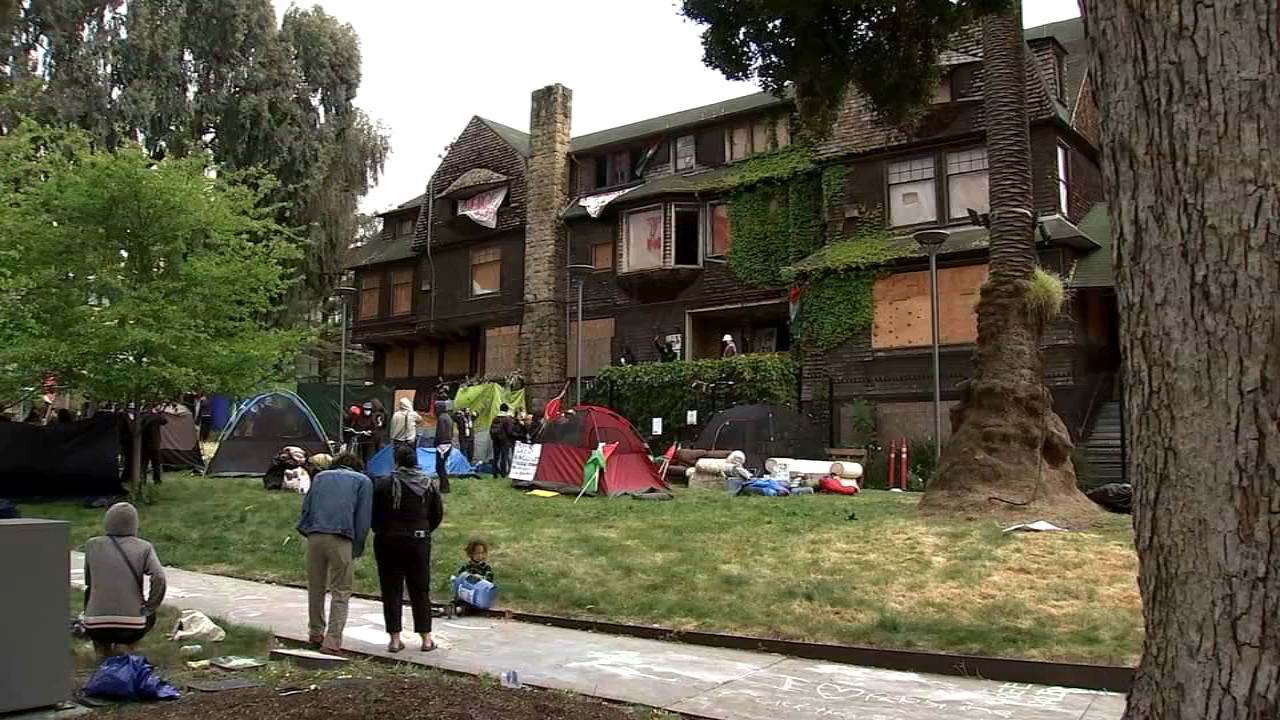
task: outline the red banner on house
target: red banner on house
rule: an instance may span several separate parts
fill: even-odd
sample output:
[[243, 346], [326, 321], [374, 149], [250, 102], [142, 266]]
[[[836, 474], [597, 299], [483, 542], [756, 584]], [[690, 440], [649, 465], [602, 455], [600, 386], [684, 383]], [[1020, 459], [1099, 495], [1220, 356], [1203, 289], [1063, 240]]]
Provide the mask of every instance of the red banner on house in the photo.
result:
[[498, 211], [507, 194], [507, 187], [503, 186], [495, 189], [482, 192], [465, 199], [458, 201], [458, 215], [466, 216], [478, 224], [491, 229], [496, 228]]

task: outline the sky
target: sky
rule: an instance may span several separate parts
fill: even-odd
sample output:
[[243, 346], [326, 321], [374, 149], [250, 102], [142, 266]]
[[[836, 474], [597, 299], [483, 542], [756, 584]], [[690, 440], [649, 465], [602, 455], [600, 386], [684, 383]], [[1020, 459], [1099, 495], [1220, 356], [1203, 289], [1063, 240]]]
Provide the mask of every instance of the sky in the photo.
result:
[[[363, 77], [356, 103], [390, 132], [391, 154], [380, 182], [361, 203], [365, 212], [380, 212], [420, 195], [444, 150], [475, 114], [523, 130], [528, 130], [530, 94], [534, 89], [558, 82], [573, 90], [572, 132], [574, 136], [756, 92], [751, 83], [731, 82], [701, 63], [700, 28], [678, 15], [678, 0], [300, 0], [299, 5], [319, 4], [330, 14], [354, 26], [362, 42]], [[1028, 27], [1078, 16], [1077, 0], [1023, 0], [1024, 24]], [[280, 16], [294, 0], [273, 0]]]

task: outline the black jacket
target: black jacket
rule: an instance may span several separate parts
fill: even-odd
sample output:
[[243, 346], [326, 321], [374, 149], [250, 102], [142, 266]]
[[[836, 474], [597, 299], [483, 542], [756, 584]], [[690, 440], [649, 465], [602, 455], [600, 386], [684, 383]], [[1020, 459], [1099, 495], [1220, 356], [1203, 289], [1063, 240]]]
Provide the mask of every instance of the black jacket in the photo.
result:
[[377, 535], [392, 537], [412, 537], [421, 531], [426, 539], [442, 523], [444, 511], [441, 496], [433, 482], [421, 498], [407, 487], [401, 487], [401, 503], [398, 509], [394, 507], [393, 494], [393, 483], [401, 482], [393, 475], [381, 477], [374, 479], [372, 528]]
[[442, 444], [452, 444], [454, 441], [454, 431], [455, 427], [453, 418], [447, 413], [440, 413], [437, 418], [436, 434], [434, 444], [438, 446]]

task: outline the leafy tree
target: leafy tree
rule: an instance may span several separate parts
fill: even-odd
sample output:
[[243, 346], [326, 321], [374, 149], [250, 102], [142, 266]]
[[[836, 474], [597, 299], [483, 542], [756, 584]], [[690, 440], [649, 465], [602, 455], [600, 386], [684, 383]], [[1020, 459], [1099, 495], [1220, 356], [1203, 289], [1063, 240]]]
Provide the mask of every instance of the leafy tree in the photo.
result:
[[379, 177], [389, 150], [386, 132], [353, 104], [361, 79], [360, 45], [353, 29], [316, 8], [289, 8], [278, 27], [270, 0], [231, 0], [211, 4], [192, 0], [44, 0], [23, 5], [15, 23], [0, 24], [0, 66], [9, 65], [10, 73], [0, 73], [0, 132], [15, 126], [21, 114], [49, 124], [72, 124], [90, 131], [96, 143], [109, 149], [127, 141], [142, 145], [154, 160], [213, 152], [214, 161], [228, 170], [265, 169], [280, 182], [270, 191], [280, 223], [299, 229], [294, 241], [303, 251], [295, 262], [284, 315], [286, 319], [303, 319], [338, 281], [343, 253], [354, 234], [358, 201]]
[[1102, 115], [1102, 162], [1114, 236], [1127, 416], [1130, 420], [1129, 472], [1134, 479], [1134, 519], [1146, 629], [1146, 647], [1128, 704], [1127, 720], [1260, 720], [1280, 717], [1280, 171], [1273, 157], [1280, 142], [1280, 34], [1274, 1], [1119, 3], [1085, 0], [1085, 18], [1093, 53], [1093, 81]]
[[1019, 5], [1008, 0], [913, 0], [906, 2], [683, 0], [683, 15], [708, 26], [703, 35], [706, 63], [734, 79], [757, 79], [772, 92], [794, 86], [802, 119], [812, 135], [826, 135], [835, 114], [850, 92], [862, 94], [888, 123], [909, 123], [917, 110], [926, 105], [939, 76], [938, 55], [956, 31], [978, 22], [982, 32], [984, 110], [991, 181], [990, 278], [983, 288], [977, 309], [979, 335], [973, 376], [963, 385], [960, 403], [952, 413], [953, 434], [946, 446], [938, 472], [921, 502], [922, 510], [952, 512], [992, 512], [994, 496], [1025, 510], [1027, 505], [1092, 513], [1091, 503], [1076, 489], [1069, 432], [1053, 410], [1052, 398], [1042, 380], [1042, 361], [1038, 345], [1040, 324], [1027, 301], [1036, 260], [1026, 85], [1026, 62]]
[[[297, 253], [262, 201], [272, 188], [270, 177], [216, 173], [198, 156], [153, 161], [140, 148], [123, 145], [115, 152], [89, 151], [86, 137], [52, 132], [27, 124], [0, 140], [0, 185], [6, 189], [0, 223], [0, 255], [12, 261], [4, 276], [7, 296], [0, 364], [31, 383], [49, 375], [91, 397], [132, 403], [139, 410], [172, 400], [197, 387], [242, 393], [286, 370], [300, 339], [298, 334], [270, 328], [266, 320], [287, 284], [286, 267]], [[137, 490], [141, 411], [134, 415], [133, 482]], [[67, 141], [68, 153], [56, 152], [51, 140]]]

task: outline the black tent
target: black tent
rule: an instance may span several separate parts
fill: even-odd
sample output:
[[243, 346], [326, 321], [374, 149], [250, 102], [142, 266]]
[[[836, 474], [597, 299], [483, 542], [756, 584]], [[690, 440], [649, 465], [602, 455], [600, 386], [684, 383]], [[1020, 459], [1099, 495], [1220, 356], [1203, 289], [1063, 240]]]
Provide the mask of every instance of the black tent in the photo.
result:
[[185, 406], [177, 403], [164, 406], [159, 410], [167, 422], [161, 426], [160, 462], [165, 470], [201, 472], [205, 467], [199, 440], [199, 434], [192, 412]]
[[314, 415], [308, 407], [298, 396], [288, 392], [274, 392], [257, 396], [242, 405], [233, 417], [222, 435], [218, 449], [208, 464], [206, 474], [210, 476], [263, 476], [282, 447], [297, 446], [309, 454], [329, 451], [325, 435]]
[[747, 456], [747, 468], [763, 469], [766, 458], [775, 457], [820, 460], [826, 456], [822, 433], [810, 419], [790, 407], [762, 404], [738, 406], [717, 414], [707, 424], [693, 447], [700, 449], [715, 450], [742, 450]]
[[39, 426], [22, 423], [0, 423], [0, 497], [15, 498], [73, 497], [80, 498], [117, 496], [123, 494], [119, 466], [120, 441], [122, 422], [119, 415], [112, 413], [100, 413], [94, 417], [70, 423]]

